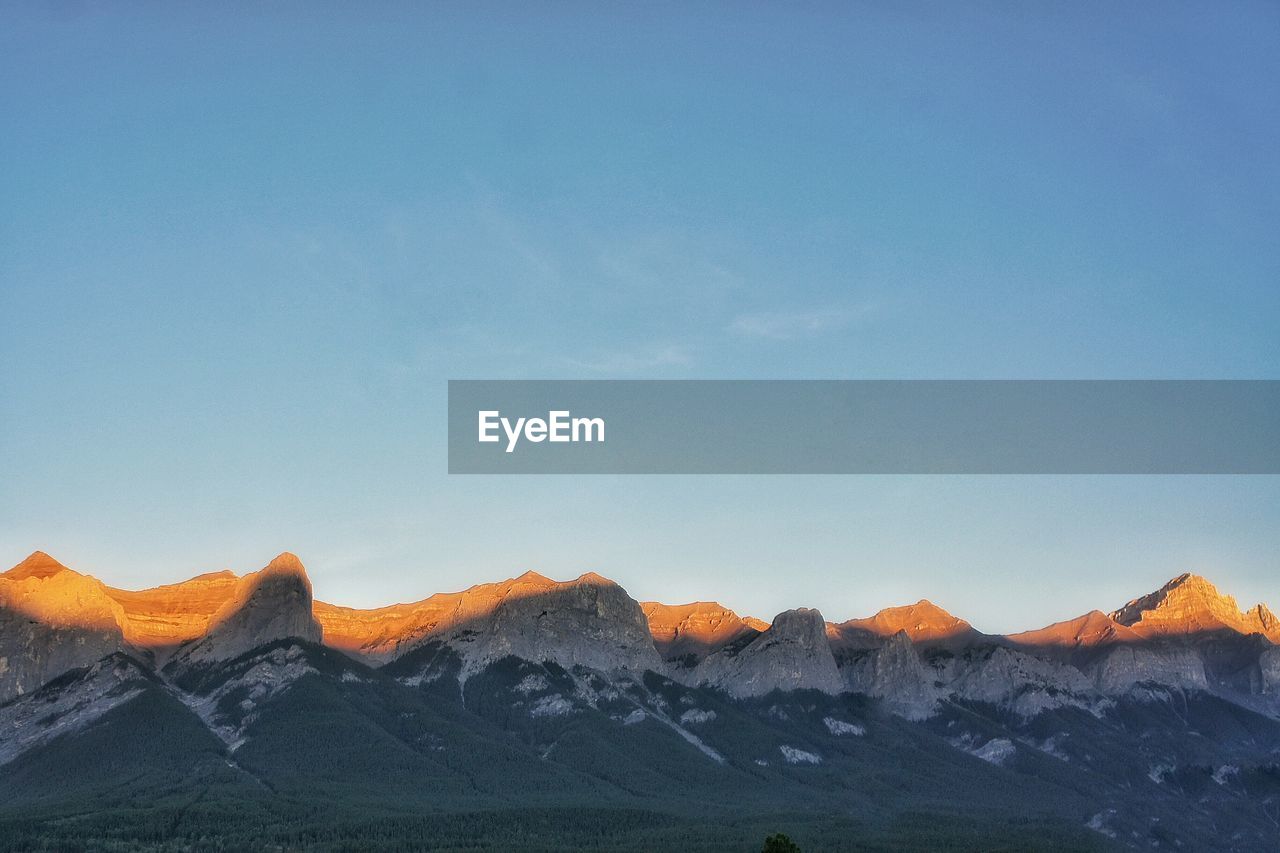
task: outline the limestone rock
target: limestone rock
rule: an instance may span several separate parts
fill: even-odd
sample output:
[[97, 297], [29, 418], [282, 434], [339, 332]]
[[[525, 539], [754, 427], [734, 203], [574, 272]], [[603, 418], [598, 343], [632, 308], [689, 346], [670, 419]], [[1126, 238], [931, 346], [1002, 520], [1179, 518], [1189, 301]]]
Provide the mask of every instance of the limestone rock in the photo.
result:
[[850, 620], [840, 624], [831, 626], [833, 635], [840, 642], [851, 645], [877, 646], [879, 640], [903, 631], [914, 644], [947, 642], [960, 643], [975, 641], [983, 636], [968, 623], [929, 601], [923, 599], [912, 605], [887, 608], [868, 618]]
[[803, 608], [780, 613], [768, 629], [740, 648], [729, 646], [709, 655], [687, 678], [693, 683], [714, 685], [737, 697], [761, 696], [775, 690], [815, 689], [831, 694], [839, 694], [845, 687], [827, 638], [825, 624], [819, 611]]
[[463, 657], [463, 678], [508, 655], [536, 662], [552, 661], [566, 668], [581, 666], [602, 671], [624, 670], [639, 673], [663, 668], [641, 608], [618, 584], [591, 572], [569, 582], [555, 582], [532, 571], [517, 578], [494, 584], [482, 584], [459, 593], [438, 594], [416, 603], [365, 611], [320, 604], [315, 612], [324, 626], [326, 642], [333, 647], [377, 661], [392, 660], [432, 640], [444, 641]]
[[123, 614], [120, 606], [107, 595], [105, 587], [95, 579], [70, 570], [42, 552], [36, 552], [0, 577], [0, 702], [31, 691], [69, 670], [89, 665], [107, 655], [126, 648], [121, 628]]
[[41, 687], [0, 706], [0, 732], [6, 733], [0, 740], [0, 765], [9, 762], [25, 751], [49, 742], [55, 738], [82, 730], [111, 710], [135, 697], [152, 682], [154, 676], [131, 657], [115, 652], [83, 667], [75, 667], [79, 674]]
[[1006, 707], [1028, 717], [1061, 705], [1082, 703], [1082, 698], [1092, 693], [1093, 683], [1077, 669], [1067, 664], [1041, 658], [1023, 651], [1002, 646], [987, 648], [984, 654], [973, 655], [965, 666], [959, 667], [950, 689], [959, 697]]
[[449, 629], [441, 636], [463, 655], [463, 676], [510, 655], [535, 662], [552, 661], [565, 668], [580, 666], [605, 672], [624, 671], [636, 673], [661, 669], [661, 662], [639, 605], [619, 585], [592, 572], [564, 584], [529, 572], [494, 593], [465, 596], [459, 602]]
[[753, 637], [768, 629], [768, 623], [749, 617], [742, 617], [715, 602], [697, 602], [681, 605], [667, 605], [656, 602], [643, 602], [641, 606], [647, 620], [654, 643], [663, 659], [684, 666], [694, 666], [711, 653], [747, 637]]
[[1264, 605], [1260, 604], [1243, 614], [1232, 596], [1221, 594], [1207, 579], [1191, 574], [1184, 574], [1175, 578], [1153, 593], [1131, 601], [1110, 615], [1116, 622], [1129, 627], [1142, 636], [1190, 635], [1228, 629], [1244, 634], [1259, 633], [1280, 644], [1280, 623]]
[[137, 591], [107, 588], [108, 595], [121, 606], [124, 615], [123, 628], [126, 640], [134, 647], [162, 653], [206, 634], [214, 614], [235, 595], [239, 583], [235, 574], [228, 570], [198, 576], [183, 582]]
[[1127, 644], [1113, 648], [1089, 670], [1099, 691], [1108, 695], [1122, 694], [1136, 685], [1148, 682], [1170, 687], [1205, 690], [1209, 687], [1203, 660], [1193, 648], [1171, 645]]
[[1007, 639], [1020, 646], [1045, 649], [1086, 649], [1116, 643], [1139, 641], [1141, 637], [1137, 632], [1100, 611], [1096, 610], [1074, 619], [1056, 623], [1042, 629], [1009, 635]]
[[935, 685], [932, 672], [923, 664], [907, 632], [903, 629], [887, 639], [879, 647], [851, 652], [840, 661], [840, 671], [851, 690], [884, 700], [889, 709], [908, 719], [922, 719], [931, 715], [944, 692]]
[[1280, 695], [1280, 648], [1273, 648], [1265, 651], [1261, 654], [1259, 661], [1263, 692], [1269, 695]]
[[317, 643], [322, 639], [322, 628], [312, 615], [312, 588], [301, 563], [295, 555], [286, 552], [278, 556], [264, 569], [238, 578], [231, 594], [210, 617], [207, 632], [199, 639], [183, 647], [175, 654], [174, 661], [180, 665], [232, 659], [260, 646], [282, 639], [295, 638]]

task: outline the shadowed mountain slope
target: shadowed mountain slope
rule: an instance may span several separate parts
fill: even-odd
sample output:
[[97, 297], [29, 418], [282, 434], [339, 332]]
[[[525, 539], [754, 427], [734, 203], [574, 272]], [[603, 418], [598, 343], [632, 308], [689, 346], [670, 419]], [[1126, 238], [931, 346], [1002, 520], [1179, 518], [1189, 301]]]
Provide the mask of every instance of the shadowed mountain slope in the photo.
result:
[[[366, 846], [375, 837], [408, 847], [425, 831], [462, 849], [554, 850], [569, 846], [641, 851], [675, 842], [709, 851], [749, 849], [758, 827], [790, 829], [817, 849], [1024, 849], [1033, 837], [1045, 849], [1276, 850], [1274, 803], [1280, 802], [1280, 654], [1266, 607], [1243, 611], [1204, 580], [1187, 574], [1107, 615], [1100, 610], [1021, 635], [989, 636], [927, 601], [832, 625], [811, 608], [786, 611], [766, 625], [710, 603], [639, 605], [616, 583], [592, 573], [561, 583], [534, 573], [408, 604], [362, 611], [315, 602], [302, 562], [287, 552], [243, 578], [224, 571], [140, 592], [112, 589], [38, 552], [0, 577], [0, 581], [0, 846], [77, 848], [108, 833], [127, 849], [169, 849], [145, 838], [182, 838], [177, 846], [251, 846], [263, 831], [280, 847]], [[483, 829], [469, 817], [482, 811], [494, 817]]]

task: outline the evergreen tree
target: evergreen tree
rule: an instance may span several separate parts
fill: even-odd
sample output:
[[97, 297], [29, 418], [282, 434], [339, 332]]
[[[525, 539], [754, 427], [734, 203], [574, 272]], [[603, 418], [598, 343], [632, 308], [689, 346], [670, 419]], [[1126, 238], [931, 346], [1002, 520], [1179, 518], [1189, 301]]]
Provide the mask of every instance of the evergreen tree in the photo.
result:
[[777, 833], [766, 837], [762, 853], [801, 853], [800, 848], [786, 835], [781, 833]]

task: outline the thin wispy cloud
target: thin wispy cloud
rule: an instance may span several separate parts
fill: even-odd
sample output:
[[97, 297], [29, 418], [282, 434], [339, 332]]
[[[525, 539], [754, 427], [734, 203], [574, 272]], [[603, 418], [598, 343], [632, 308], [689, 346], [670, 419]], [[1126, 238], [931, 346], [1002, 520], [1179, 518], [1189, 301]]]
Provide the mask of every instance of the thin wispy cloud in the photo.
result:
[[835, 308], [795, 312], [789, 311], [772, 311], [741, 314], [734, 318], [728, 326], [729, 331], [742, 337], [780, 341], [808, 338], [842, 330], [867, 317], [873, 310], [873, 305], [869, 304], [855, 308]]
[[687, 347], [676, 344], [664, 344], [611, 353], [602, 353], [592, 358], [565, 358], [565, 365], [574, 369], [609, 376], [631, 375], [669, 368], [685, 367], [691, 365], [693, 361], [692, 356]]

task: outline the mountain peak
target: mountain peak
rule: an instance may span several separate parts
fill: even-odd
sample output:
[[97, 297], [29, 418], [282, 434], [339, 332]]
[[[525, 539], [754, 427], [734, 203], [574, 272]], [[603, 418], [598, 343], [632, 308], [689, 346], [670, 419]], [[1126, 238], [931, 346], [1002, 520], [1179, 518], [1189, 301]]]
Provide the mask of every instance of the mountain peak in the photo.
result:
[[978, 633], [968, 622], [955, 616], [927, 599], [921, 599], [916, 604], [886, 608], [867, 618], [850, 620], [835, 627], [839, 634], [862, 632], [885, 638], [904, 631], [913, 642], [944, 640]]
[[1219, 594], [1214, 584], [1203, 576], [1192, 573], [1182, 573], [1168, 582], [1163, 589], [1183, 588], [1203, 590], [1214, 595]]
[[89, 664], [105, 655], [120, 649], [123, 644], [121, 625], [124, 617], [120, 606], [109, 597], [104, 586], [96, 579], [68, 569], [42, 552], [37, 552], [0, 577], [0, 704], [40, 685], [64, 671]]
[[1247, 618], [1254, 619], [1262, 628], [1264, 633], [1275, 641], [1280, 633], [1280, 620], [1264, 603], [1259, 603], [1246, 614]]
[[1137, 639], [1137, 634], [1131, 629], [1098, 610], [1093, 611], [1071, 620], [1055, 623], [1042, 629], [1009, 635], [1008, 639], [1020, 645], [1046, 647], [1094, 647], [1112, 643], [1127, 642]]
[[[126, 638], [134, 647], [164, 653], [205, 634], [214, 615], [235, 593], [239, 583], [237, 575], [228, 570], [200, 574], [185, 581], [139, 590], [107, 589], [107, 593], [123, 608], [125, 621], [123, 626]], [[275, 570], [282, 576], [289, 576], [292, 570], [282, 569]]]
[[312, 587], [301, 562], [293, 553], [283, 552], [260, 571], [239, 577], [229, 595], [208, 620], [208, 631], [203, 637], [177, 654], [182, 661], [228, 660], [259, 646], [279, 639], [296, 638], [318, 643], [322, 636], [321, 626], [313, 615]]
[[602, 671], [658, 669], [661, 664], [641, 608], [619, 585], [590, 571], [573, 581], [557, 582], [531, 571], [510, 582], [478, 586], [437, 600], [446, 609], [415, 641], [433, 637], [453, 645], [463, 658], [463, 679], [494, 661], [510, 655], [536, 661], [550, 660], [568, 669], [578, 665]]
[[19, 580], [27, 578], [47, 578], [65, 571], [73, 571], [45, 552], [36, 550], [27, 557], [4, 574], [3, 576], [15, 580]]
[[533, 570], [528, 570], [512, 580], [516, 583], [545, 587], [555, 585], [556, 582], [545, 576]]
[[693, 673], [696, 681], [721, 687], [738, 697], [765, 695], [773, 690], [815, 689], [832, 694], [839, 693], [843, 685], [826, 633], [826, 623], [817, 609], [799, 608], [778, 613], [770, 627], [741, 648], [730, 646], [718, 650], [704, 659]]
[[815, 609], [802, 607], [784, 611], [776, 615], [768, 631], [772, 637], [792, 638], [816, 644], [825, 641], [825, 624], [821, 612]]
[[1144, 635], [1161, 634], [1189, 634], [1227, 629], [1244, 634], [1261, 633], [1274, 640], [1280, 640], [1280, 628], [1271, 612], [1263, 605], [1256, 606], [1247, 613], [1242, 612], [1234, 597], [1221, 593], [1207, 578], [1191, 573], [1182, 573], [1154, 592], [1131, 601], [1111, 614], [1111, 619]]
[[300, 559], [293, 553], [287, 551], [279, 554], [269, 562], [263, 571], [273, 573], [282, 573], [306, 576], [305, 569]]
[[665, 660], [684, 660], [686, 664], [699, 662], [708, 654], [746, 636], [767, 630], [767, 624], [750, 617], [742, 617], [715, 601], [699, 601], [678, 605], [668, 605], [657, 602], [643, 602], [641, 606], [647, 620], [654, 643]]

